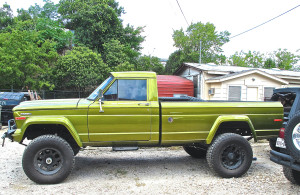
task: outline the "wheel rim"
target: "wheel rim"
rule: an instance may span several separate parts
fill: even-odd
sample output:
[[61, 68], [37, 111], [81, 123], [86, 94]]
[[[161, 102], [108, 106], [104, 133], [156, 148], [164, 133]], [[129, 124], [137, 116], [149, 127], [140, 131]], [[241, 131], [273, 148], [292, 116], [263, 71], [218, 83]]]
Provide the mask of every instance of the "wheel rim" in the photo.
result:
[[299, 123], [294, 127], [293, 131], [292, 136], [293, 143], [295, 147], [299, 150], [300, 150], [300, 123]]
[[224, 167], [231, 170], [236, 169], [243, 163], [245, 155], [244, 150], [238, 146], [234, 144], [232, 144], [228, 146], [223, 150], [221, 157], [221, 161]]
[[61, 169], [63, 162], [63, 158], [61, 154], [58, 150], [51, 148], [45, 148], [47, 149], [43, 149], [36, 153], [36, 154], [34, 158], [34, 166], [37, 171], [45, 175], [51, 175], [56, 173]]

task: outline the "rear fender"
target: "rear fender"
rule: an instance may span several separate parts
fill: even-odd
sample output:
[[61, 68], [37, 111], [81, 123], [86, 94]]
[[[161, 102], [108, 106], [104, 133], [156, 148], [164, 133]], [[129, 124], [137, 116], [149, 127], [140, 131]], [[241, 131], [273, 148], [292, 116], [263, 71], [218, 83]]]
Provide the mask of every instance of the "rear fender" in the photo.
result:
[[252, 134], [253, 137], [255, 142], [257, 141], [257, 138], [255, 130], [253, 125], [251, 121], [248, 116], [242, 115], [226, 115], [224, 116], [220, 116], [218, 117], [213, 125], [207, 138], [206, 141], [207, 144], [210, 144], [214, 138], [215, 134], [216, 134], [219, 127], [223, 122], [244, 122], [248, 123], [249, 126], [251, 130]]

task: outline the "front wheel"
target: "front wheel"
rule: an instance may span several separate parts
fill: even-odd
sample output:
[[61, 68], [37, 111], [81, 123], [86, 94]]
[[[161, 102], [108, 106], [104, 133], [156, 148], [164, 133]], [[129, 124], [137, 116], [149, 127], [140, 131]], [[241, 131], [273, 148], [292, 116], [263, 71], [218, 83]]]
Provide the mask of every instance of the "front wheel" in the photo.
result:
[[59, 183], [65, 179], [66, 179], [72, 170], [75, 162], [74, 154], [72, 149], [70, 145], [65, 140], [60, 137], [53, 135], [44, 135], [36, 138], [28, 145], [24, 152], [22, 162], [23, 169], [26, 175], [33, 181], [40, 184], [52, 184]]
[[226, 133], [218, 136], [214, 141], [209, 148], [207, 152], [207, 161], [210, 168], [216, 173], [220, 176], [224, 178], [239, 177], [246, 173], [252, 164], [253, 154], [251, 146], [247, 140], [241, 136], [233, 133]]

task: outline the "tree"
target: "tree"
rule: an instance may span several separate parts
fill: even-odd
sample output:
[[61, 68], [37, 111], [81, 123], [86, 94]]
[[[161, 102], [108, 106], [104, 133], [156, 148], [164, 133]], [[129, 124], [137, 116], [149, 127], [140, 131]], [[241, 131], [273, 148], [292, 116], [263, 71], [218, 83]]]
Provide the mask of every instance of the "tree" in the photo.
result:
[[275, 58], [269, 57], [264, 61], [264, 63], [263, 68], [268, 69], [276, 68], [276, 63], [274, 59]]
[[185, 60], [183, 52], [180, 50], [176, 50], [178, 51], [173, 52], [169, 57], [166, 64], [165, 69], [165, 73], [168, 74], [173, 74], [177, 68], [179, 68], [181, 65]]
[[84, 1], [78, 0], [61, 0], [60, 3], [59, 11], [67, 28], [75, 31], [75, 35], [76, 43], [80, 43], [88, 47], [93, 50], [97, 50], [104, 58], [104, 62], [109, 65], [109, 63], [105, 61], [108, 54], [104, 53], [108, 50], [103, 46], [116, 39], [125, 48], [124, 52], [129, 58], [130, 63], [136, 63], [136, 58], [140, 55], [139, 51], [141, 48], [140, 44], [145, 39], [140, 34], [142, 30], [141, 26], [135, 29], [131, 26], [127, 25], [124, 29], [120, 17], [124, 11], [122, 7], [119, 7], [118, 3], [113, 0], [88, 0]]
[[103, 48], [104, 52], [103, 60], [108, 64], [110, 68], [114, 71], [118, 65], [123, 64], [124, 64], [129, 61], [129, 59], [125, 52], [125, 46], [120, 43], [120, 41], [113, 39], [108, 42], [103, 44]]
[[5, 3], [0, 9], [0, 32], [4, 31], [4, 29], [11, 25], [13, 25], [14, 22], [12, 9], [11, 9], [9, 5]]
[[112, 0], [89, 0], [85, 1], [77, 0], [61, 0], [60, 3], [59, 12], [62, 16], [64, 20], [66, 27], [69, 29], [75, 30], [75, 35], [77, 40], [81, 43], [87, 46], [92, 49], [96, 49], [100, 54], [104, 48], [101, 46], [109, 40], [113, 39], [117, 40], [120, 35], [121, 37], [122, 25], [121, 21], [119, 18], [123, 12], [123, 8], [119, 8], [117, 3]]
[[64, 49], [69, 48], [70, 50], [71, 46], [73, 37], [73, 33], [70, 31], [65, 30], [63, 26], [57, 21], [52, 20], [48, 18], [37, 18], [35, 24], [35, 28], [34, 30], [38, 31], [39, 35], [39, 40], [43, 41], [48, 40], [54, 41], [55, 45], [55, 49], [60, 53], [62, 53]]
[[3, 88], [11, 87], [18, 88], [23, 88], [27, 86], [31, 89], [53, 89], [54, 86], [50, 79], [50, 69], [55, 63], [58, 56], [57, 52], [54, 48], [54, 43], [48, 40], [43, 42], [38, 39], [38, 32], [34, 31], [14, 30], [10, 33], [0, 33], [0, 72], [1, 78], [0, 87]]
[[238, 53], [237, 51], [234, 55], [230, 56], [229, 61], [228, 61], [230, 65], [236, 66], [247, 67], [248, 65], [245, 59], [244, 52], [242, 51]]
[[90, 49], [86, 47], [75, 47], [71, 50], [66, 52], [66, 55], [60, 57], [54, 70], [54, 73], [56, 82], [56, 86], [62, 89], [69, 89], [82, 91], [93, 88], [103, 81], [109, 74], [110, 70], [106, 64], [102, 60], [101, 55], [96, 52], [94, 52]]
[[33, 5], [35, 6], [30, 6], [28, 10], [26, 12], [30, 15], [32, 19], [41, 18], [47, 18], [52, 20], [56, 20], [60, 19], [60, 17], [58, 13], [58, 10], [59, 4], [55, 4], [50, 0], [43, 0], [44, 4], [45, 3], [43, 7], [41, 7], [37, 4]]
[[153, 71], [157, 73], [158, 74], [163, 74], [164, 72], [164, 68], [160, 61], [160, 59], [156, 57], [150, 56], [144, 56], [146, 55], [142, 56], [138, 59], [138, 63], [136, 69], [136, 70], [141, 71]]
[[249, 51], [246, 53], [242, 51], [240, 53], [236, 52], [234, 55], [230, 56], [229, 60], [229, 64], [233, 65], [238, 66], [248, 67], [259, 68], [263, 67], [264, 55], [259, 52], [253, 51]]
[[219, 33], [216, 31], [216, 27], [211, 23], [204, 24], [199, 22], [189, 26], [185, 32], [182, 29], [174, 31], [173, 35], [174, 45], [176, 47], [184, 53], [185, 59], [191, 62], [199, 62], [200, 40], [201, 42], [201, 55], [203, 63], [207, 63], [211, 62], [218, 63], [220, 56], [222, 52], [221, 46], [228, 42], [229, 42], [229, 37], [230, 33], [228, 31], [224, 31]]
[[280, 49], [277, 49], [279, 50], [273, 52], [273, 54], [262, 54], [259, 52], [253, 51], [249, 51], [246, 53], [242, 51], [238, 53], [239, 52], [237, 52], [229, 58], [229, 62], [231, 65], [248, 67], [259, 68], [267, 68], [265, 69], [277, 68], [287, 70], [291, 70], [295, 64], [299, 61], [299, 56], [293, 54], [285, 49], [284, 50]]
[[130, 59], [126, 52], [127, 52], [127, 47], [121, 44], [120, 41], [116, 40], [113, 39], [103, 45], [104, 49], [104, 54], [103, 58], [106, 63], [110, 68], [113, 71], [134, 71], [135, 69], [134, 65], [130, 63]]
[[278, 49], [278, 50], [274, 52], [275, 57], [276, 57], [275, 61], [276, 61], [277, 68], [282, 69], [289, 70], [293, 68], [293, 64], [294, 66], [299, 60], [299, 56], [293, 54], [285, 49]]

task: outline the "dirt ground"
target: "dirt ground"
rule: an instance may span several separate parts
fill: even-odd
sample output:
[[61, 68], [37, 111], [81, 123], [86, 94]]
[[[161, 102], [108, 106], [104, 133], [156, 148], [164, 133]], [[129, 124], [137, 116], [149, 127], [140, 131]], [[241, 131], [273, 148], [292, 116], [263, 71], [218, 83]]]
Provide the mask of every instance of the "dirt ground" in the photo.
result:
[[[109, 148], [89, 148], [80, 152], [76, 157], [76, 162], [75, 167], [70, 175], [64, 182], [54, 185], [39, 185], [33, 182], [24, 174], [21, 162], [23, 153], [25, 146], [6, 140], [5, 147], [0, 147], [0, 194], [300, 194], [300, 186], [289, 183], [283, 175], [281, 166], [274, 163], [269, 160], [269, 153], [270, 149], [267, 142], [263, 142], [252, 144], [254, 155], [258, 159], [252, 163], [248, 172], [244, 176], [239, 178], [223, 179], [213, 174], [209, 168], [205, 159], [195, 159], [190, 157], [181, 147], [159, 148], [145, 148], [134, 151], [114, 152]], [[4, 130], [0, 130], [0, 135], [4, 134]]]

